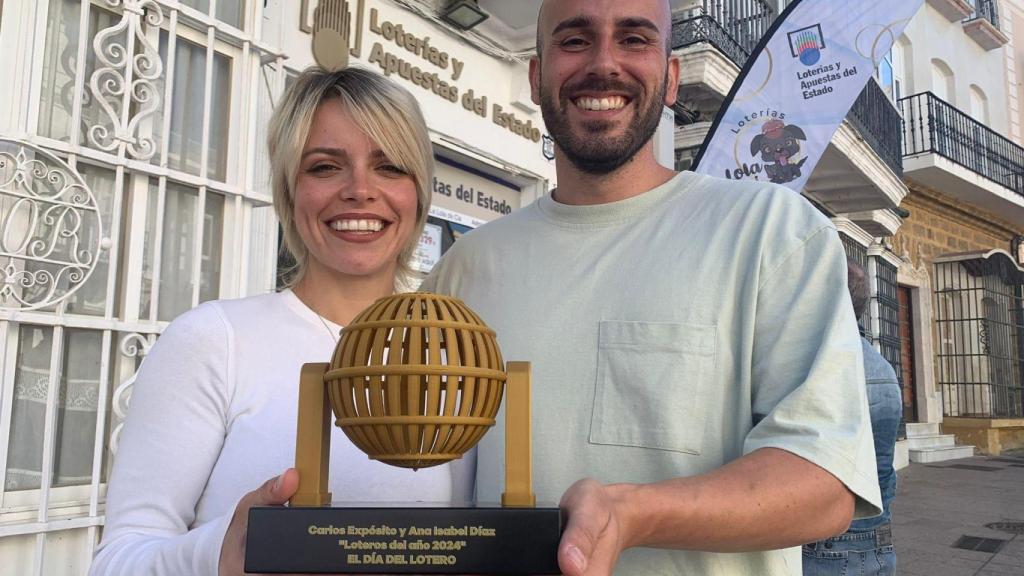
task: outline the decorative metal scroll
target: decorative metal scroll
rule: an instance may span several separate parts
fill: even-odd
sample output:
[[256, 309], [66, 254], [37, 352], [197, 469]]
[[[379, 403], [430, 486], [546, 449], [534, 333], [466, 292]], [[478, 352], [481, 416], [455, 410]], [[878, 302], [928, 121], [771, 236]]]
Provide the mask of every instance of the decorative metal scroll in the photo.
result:
[[100, 250], [108, 244], [102, 240], [102, 221], [96, 200], [79, 173], [53, 154], [23, 142], [0, 138], [0, 310], [27, 310], [49, 306], [67, 298], [85, 283], [97, 265]]
[[[112, 429], [108, 447], [112, 454], [116, 454], [120, 436], [126, 416], [132, 391], [138, 372], [136, 371], [115, 389], [112, 399], [112, 407], [116, 422]], [[137, 333], [132, 333], [124, 336], [119, 343], [119, 350], [122, 356], [129, 358], [146, 357], [153, 343], [144, 335]]]
[[[106, 121], [92, 126], [88, 132], [89, 144], [108, 152], [115, 152], [123, 144], [132, 156], [141, 160], [148, 160], [156, 154], [156, 144], [151, 137], [138, 135], [141, 123], [160, 108], [160, 91], [157, 85], [164, 69], [158, 51], [147, 39], [143, 29], [143, 18], [148, 26], [160, 27], [164, 18], [161, 8], [154, 0], [104, 0], [111, 7], [123, 6], [122, 18], [118, 23], [97, 33], [93, 40], [93, 50], [97, 59], [97, 68], [90, 78], [89, 87], [91, 93], [106, 115]], [[142, 50], [136, 54], [136, 45]]]

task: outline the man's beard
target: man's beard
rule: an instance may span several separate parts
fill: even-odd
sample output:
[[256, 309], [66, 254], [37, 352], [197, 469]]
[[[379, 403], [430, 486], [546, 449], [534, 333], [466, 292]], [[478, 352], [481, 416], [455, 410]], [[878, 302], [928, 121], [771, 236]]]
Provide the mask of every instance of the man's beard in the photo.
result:
[[[541, 110], [547, 129], [563, 153], [576, 168], [588, 174], [603, 175], [613, 172], [633, 159], [639, 150], [651, 139], [659, 124], [667, 87], [668, 77], [667, 73], [656, 98], [650, 99], [646, 109], [637, 110], [625, 132], [620, 137], [609, 137], [602, 134], [613, 125], [610, 121], [594, 120], [583, 123], [582, 134], [575, 134], [567, 119], [567, 107], [572, 103], [566, 98], [556, 103], [550, 92], [541, 87]], [[632, 86], [618, 80], [591, 78], [565, 89], [562, 93], [571, 94], [581, 91], [603, 92], [614, 91], [629, 94], [630, 104], [637, 104], [640, 91]]]

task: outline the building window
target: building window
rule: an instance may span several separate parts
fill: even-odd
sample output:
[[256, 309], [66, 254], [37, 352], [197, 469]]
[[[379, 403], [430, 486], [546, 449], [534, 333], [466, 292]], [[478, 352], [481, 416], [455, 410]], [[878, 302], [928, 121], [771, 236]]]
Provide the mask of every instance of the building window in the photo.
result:
[[979, 122], [987, 126], [989, 123], [989, 106], [988, 99], [983, 90], [976, 85], [970, 85], [970, 115]]
[[903, 97], [904, 91], [905, 62], [904, 51], [901, 40], [897, 40], [888, 53], [883, 56], [876, 70], [876, 79], [885, 93], [893, 102], [897, 102]]
[[[170, 115], [167, 149], [168, 167], [194, 175], [201, 175], [204, 166], [203, 151], [204, 123], [208, 122], [208, 149], [205, 164], [207, 178], [225, 181], [227, 168], [231, 95], [231, 59], [225, 55], [179, 36], [175, 42], [173, 89], [171, 103], [167, 111]], [[212, 53], [210, 104], [208, 111], [206, 105], [207, 58]], [[167, 62], [169, 37], [167, 32], [162, 31], [160, 37], [160, 57]], [[162, 134], [162, 123], [158, 117], [153, 130], [158, 140]]]
[[[865, 274], [868, 274], [868, 259], [867, 248], [846, 234], [840, 232], [840, 237], [842, 241], [847, 257], [857, 263], [863, 269]], [[866, 338], [872, 339], [871, 330], [871, 313], [870, 306], [857, 320], [861, 335]]]
[[946, 63], [939, 59], [932, 59], [932, 83], [931, 90], [934, 95], [945, 102], [953, 106], [956, 106], [954, 74], [952, 70]]
[[[92, 484], [94, 473], [96, 431], [103, 388], [109, 385], [103, 380], [103, 331], [23, 324], [12, 335], [17, 352], [11, 420], [5, 436], [10, 438], [3, 489], [3, 508], [34, 504], [39, 490], [50, 490], [50, 506], [89, 499], [78, 491], [51, 490]], [[28, 500], [20, 497], [24, 492], [30, 492]], [[54, 341], [61, 343], [56, 351]]]
[[882, 258], [874, 258], [877, 282], [876, 289], [876, 299], [878, 310], [878, 330], [877, 341], [880, 347], [880, 352], [894, 369], [900, 381], [902, 387], [902, 373], [901, 342], [899, 327], [899, 308], [897, 274], [897, 267]]
[[[239, 29], [243, 29], [244, 19], [244, 0], [217, 0], [216, 5], [215, 18], [220, 21]], [[196, 9], [204, 14], [209, 14], [210, 10], [210, 0], [180, 0], [183, 5]]]

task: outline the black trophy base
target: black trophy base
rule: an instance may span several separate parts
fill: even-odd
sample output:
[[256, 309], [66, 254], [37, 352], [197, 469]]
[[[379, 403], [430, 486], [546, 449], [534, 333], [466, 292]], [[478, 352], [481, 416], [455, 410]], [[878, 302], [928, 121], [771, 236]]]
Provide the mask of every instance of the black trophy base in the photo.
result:
[[562, 528], [559, 510], [555, 508], [401, 508], [259, 507], [250, 509], [246, 547], [245, 570], [250, 573], [423, 574], [560, 574], [556, 556]]

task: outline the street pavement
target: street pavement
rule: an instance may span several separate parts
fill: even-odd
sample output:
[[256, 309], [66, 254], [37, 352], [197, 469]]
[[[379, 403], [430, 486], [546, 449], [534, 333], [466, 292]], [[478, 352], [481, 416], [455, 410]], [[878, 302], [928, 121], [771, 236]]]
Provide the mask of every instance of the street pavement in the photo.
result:
[[931, 464], [912, 463], [898, 472], [899, 482], [897, 495], [892, 505], [892, 522], [893, 542], [897, 555], [897, 573], [901, 576], [1024, 576], [1024, 451], [1006, 453], [998, 457], [981, 456]]

